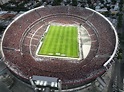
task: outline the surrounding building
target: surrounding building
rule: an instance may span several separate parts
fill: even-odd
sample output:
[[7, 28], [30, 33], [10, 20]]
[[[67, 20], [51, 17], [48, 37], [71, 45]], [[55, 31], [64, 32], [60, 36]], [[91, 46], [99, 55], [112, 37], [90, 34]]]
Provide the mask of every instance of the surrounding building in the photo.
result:
[[0, 0], [0, 4], [2, 5], [8, 2], [8, 1], [12, 1], [10, 0]]

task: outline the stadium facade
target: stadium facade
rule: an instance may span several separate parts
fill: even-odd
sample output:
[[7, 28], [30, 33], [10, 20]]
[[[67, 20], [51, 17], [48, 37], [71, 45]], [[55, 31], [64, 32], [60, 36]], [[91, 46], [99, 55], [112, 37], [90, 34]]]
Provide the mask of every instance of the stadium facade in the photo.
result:
[[[29, 80], [31, 76], [36, 75], [41, 76], [54, 77], [58, 78], [62, 80], [62, 90], [73, 89], [84, 85], [94, 80], [98, 77], [105, 73], [107, 69], [109, 64], [112, 62], [118, 48], [118, 38], [117, 33], [111, 22], [105, 17], [99, 13], [89, 8], [85, 8], [69, 6], [48, 6], [44, 7], [39, 7], [26, 12], [20, 16], [15, 19], [6, 29], [3, 35], [1, 48], [4, 61], [10, 71], [17, 77], [23, 81], [29, 83]], [[55, 57], [51, 57], [49, 54], [48, 57], [40, 56], [37, 55], [36, 52], [42, 38], [45, 37], [46, 29], [47, 29], [49, 25], [54, 25], [52, 24], [57, 25], [59, 24], [64, 25], [76, 25], [78, 28], [79, 33], [80, 37], [78, 36], [81, 44], [79, 44], [82, 57], [81, 59], [67, 59]], [[60, 52], [59, 55], [61, 54]]]

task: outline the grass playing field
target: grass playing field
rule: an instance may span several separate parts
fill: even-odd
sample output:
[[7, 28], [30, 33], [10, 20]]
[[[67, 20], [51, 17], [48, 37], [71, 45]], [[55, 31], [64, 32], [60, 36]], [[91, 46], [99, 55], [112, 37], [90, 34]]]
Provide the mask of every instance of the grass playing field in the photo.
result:
[[47, 33], [43, 39], [42, 44], [40, 47], [39, 52], [38, 50], [38, 55], [44, 55], [53, 56], [57, 56], [62, 57], [60, 56], [67, 57], [77, 58], [79, 57], [78, 53], [79, 53], [78, 36], [78, 30], [76, 26], [66, 26], [54, 25], [50, 25]]

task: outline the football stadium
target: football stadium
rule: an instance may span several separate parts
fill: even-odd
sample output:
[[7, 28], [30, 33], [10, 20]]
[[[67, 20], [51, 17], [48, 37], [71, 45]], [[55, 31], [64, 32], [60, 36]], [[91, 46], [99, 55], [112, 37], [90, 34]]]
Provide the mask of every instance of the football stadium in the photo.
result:
[[62, 82], [62, 90], [67, 91], [65, 90], [79, 88], [84, 85], [93, 81], [98, 77], [103, 75], [107, 70], [112, 62], [118, 48], [118, 38], [116, 30], [108, 19], [99, 13], [89, 8], [85, 8], [70, 6], [46, 6], [44, 7], [39, 7], [26, 12], [20, 16], [15, 19], [6, 29], [3, 35], [2, 42], [2, 55], [5, 63], [12, 74], [21, 80], [25, 82], [30, 84], [30, 79], [33, 75], [51, 77], [59, 78]]

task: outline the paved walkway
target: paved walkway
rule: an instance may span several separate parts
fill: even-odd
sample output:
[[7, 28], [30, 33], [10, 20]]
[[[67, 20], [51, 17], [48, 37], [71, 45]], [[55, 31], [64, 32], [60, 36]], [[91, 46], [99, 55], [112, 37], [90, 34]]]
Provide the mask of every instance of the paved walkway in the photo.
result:
[[5, 83], [0, 82], [0, 92], [13, 92], [9, 90], [4, 84]]

